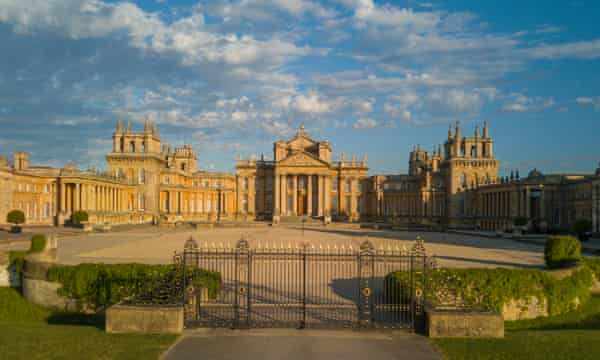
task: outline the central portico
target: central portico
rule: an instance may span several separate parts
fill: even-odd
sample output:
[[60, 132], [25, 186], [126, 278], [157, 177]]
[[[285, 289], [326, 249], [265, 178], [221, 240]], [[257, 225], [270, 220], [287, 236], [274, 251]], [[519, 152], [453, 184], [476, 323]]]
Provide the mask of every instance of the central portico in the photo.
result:
[[242, 192], [238, 200], [247, 213], [255, 214], [257, 218], [271, 218], [276, 222], [282, 217], [296, 217], [305, 216], [325, 219], [330, 217], [350, 219], [358, 219], [362, 211], [366, 206], [366, 199], [363, 195], [368, 170], [365, 158], [358, 162], [354, 155], [349, 162], [342, 155], [340, 161], [332, 161], [332, 151], [330, 143], [326, 141], [315, 141], [307, 134], [302, 126], [290, 141], [275, 141], [273, 161], [267, 161], [262, 158], [258, 161], [251, 157], [247, 160], [238, 160], [238, 181], [241, 189], [253, 188], [255, 191]]

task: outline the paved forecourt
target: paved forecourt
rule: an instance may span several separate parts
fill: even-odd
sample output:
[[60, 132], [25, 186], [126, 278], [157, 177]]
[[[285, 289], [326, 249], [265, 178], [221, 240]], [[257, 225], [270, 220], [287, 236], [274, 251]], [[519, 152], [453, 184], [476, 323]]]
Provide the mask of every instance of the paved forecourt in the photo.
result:
[[543, 248], [537, 245], [520, 243], [509, 239], [479, 237], [445, 233], [425, 233], [354, 229], [338, 227], [307, 227], [304, 231], [298, 226], [263, 227], [251, 228], [178, 229], [162, 228], [146, 226], [118, 232], [73, 235], [59, 238], [58, 262], [69, 264], [88, 262], [118, 263], [135, 262], [154, 264], [171, 262], [175, 251], [181, 251], [186, 240], [192, 237], [200, 243], [209, 243], [218, 246], [233, 247], [245, 233], [251, 247], [262, 246], [293, 247], [305, 244], [319, 248], [349, 247], [358, 248], [366, 238], [373, 243], [375, 247], [390, 249], [406, 247], [410, 249], [419, 234], [424, 240], [428, 253], [436, 255], [441, 266], [454, 267], [543, 267]]

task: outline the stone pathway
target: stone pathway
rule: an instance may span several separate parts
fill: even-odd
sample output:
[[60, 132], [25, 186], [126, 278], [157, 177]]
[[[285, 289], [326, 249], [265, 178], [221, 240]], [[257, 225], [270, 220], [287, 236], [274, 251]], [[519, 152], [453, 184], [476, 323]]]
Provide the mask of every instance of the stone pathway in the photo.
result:
[[301, 330], [252, 330], [200, 329], [188, 332], [163, 356], [163, 360], [210, 359], [214, 360], [229, 359], [260, 360], [282, 359], [291, 360], [361, 360], [370, 359], [385, 360], [400, 359], [423, 360], [436, 360], [442, 358], [434, 350], [426, 337], [401, 331], [392, 332]]

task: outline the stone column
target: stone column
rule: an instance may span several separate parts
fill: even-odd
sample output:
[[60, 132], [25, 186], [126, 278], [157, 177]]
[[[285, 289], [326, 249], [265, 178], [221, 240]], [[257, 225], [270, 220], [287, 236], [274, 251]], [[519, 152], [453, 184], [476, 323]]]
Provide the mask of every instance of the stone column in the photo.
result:
[[74, 200], [74, 209], [72, 210], [76, 211], [80, 210], [81, 202], [80, 204], [81, 186], [79, 183], [76, 183], [75, 185]]
[[255, 199], [256, 195], [255, 176], [250, 176], [248, 179], [248, 209], [250, 213], [256, 213]]
[[64, 182], [62, 180], [61, 182], [60, 189], [60, 193], [61, 205], [60, 212], [64, 213], [65, 211], [66, 213], [66, 186]]
[[288, 214], [287, 203], [288, 192], [287, 187], [287, 174], [283, 174], [281, 177], [281, 207], [282, 215], [286, 215]]
[[293, 178], [293, 187], [292, 191], [293, 197], [293, 204], [292, 215], [299, 215], [297, 214], [298, 204], [298, 196], [297, 198], [298, 192], [298, 175], [294, 175]]
[[274, 175], [274, 181], [273, 202], [273, 215], [280, 215], [280, 208], [281, 210], [280, 201], [280, 175], [276, 173]]
[[324, 191], [323, 187], [324, 179], [322, 175], [318, 175], [317, 180], [317, 204], [318, 214], [316, 214], [320, 217], [324, 215], [323, 213], [324, 197]]
[[330, 216], [331, 214], [331, 178], [327, 176], [328, 177], [324, 177], [324, 212], [325, 214], [329, 213]]
[[312, 185], [313, 175], [308, 175], [307, 180], [307, 215], [312, 217], [313, 213], [313, 206], [312, 202], [313, 196], [313, 192]]

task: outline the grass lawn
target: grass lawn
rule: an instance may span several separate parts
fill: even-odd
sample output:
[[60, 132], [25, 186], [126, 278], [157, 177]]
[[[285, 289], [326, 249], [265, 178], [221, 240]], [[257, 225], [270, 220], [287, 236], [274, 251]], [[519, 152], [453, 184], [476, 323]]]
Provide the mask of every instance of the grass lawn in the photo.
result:
[[154, 335], [125, 335], [105, 334], [104, 329], [104, 319], [100, 316], [58, 313], [29, 303], [15, 290], [7, 288], [0, 288], [0, 358], [5, 359], [155, 359], [175, 341], [176, 336]]
[[434, 339], [433, 342], [446, 359], [508, 359], [512, 360], [523, 359], [531, 360], [542, 359], [600, 359], [600, 296], [596, 296], [584, 307], [579, 311], [543, 319], [510, 322], [506, 322], [506, 337], [502, 339]]

